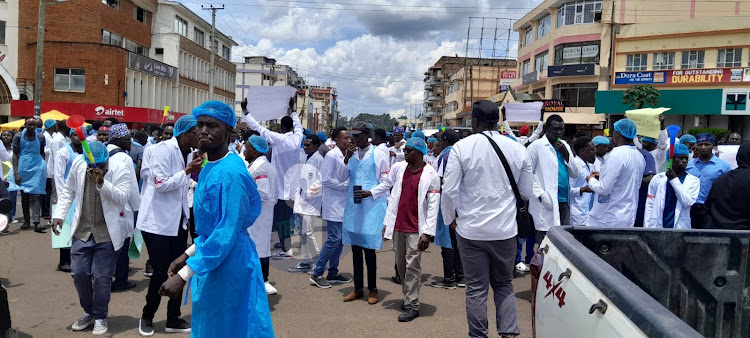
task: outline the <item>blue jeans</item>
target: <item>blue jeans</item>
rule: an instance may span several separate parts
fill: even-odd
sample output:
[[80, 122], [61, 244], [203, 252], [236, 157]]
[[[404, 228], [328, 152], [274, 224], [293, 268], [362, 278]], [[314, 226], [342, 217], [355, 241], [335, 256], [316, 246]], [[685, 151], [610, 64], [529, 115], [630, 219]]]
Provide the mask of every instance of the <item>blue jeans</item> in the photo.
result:
[[106, 319], [108, 314], [108, 306], [110, 298], [112, 278], [114, 274], [118, 253], [114, 248], [112, 242], [96, 243], [92, 235], [86, 242], [73, 238], [71, 250], [72, 273], [80, 304], [85, 312], [92, 315], [96, 319]]
[[522, 249], [525, 241], [526, 245], [526, 255], [524, 260], [523, 260], [526, 265], [530, 264], [530, 262], [533, 257], [535, 253], [534, 250], [534, 246], [536, 241], [535, 236], [524, 238], [517, 238], [517, 248], [516, 265], [522, 261]]
[[11, 202], [12, 200], [13, 206], [8, 216], [10, 222], [14, 220], [16, 210], [17, 198], [18, 191], [9, 191]]
[[322, 248], [319, 253], [319, 258], [314, 269], [314, 276], [322, 276], [327, 263], [328, 265], [329, 276], [333, 276], [338, 275], [338, 269], [339, 261], [343, 246], [342, 243], [342, 229], [343, 223], [341, 222], [326, 221], [327, 223], [327, 228], [328, 236]]

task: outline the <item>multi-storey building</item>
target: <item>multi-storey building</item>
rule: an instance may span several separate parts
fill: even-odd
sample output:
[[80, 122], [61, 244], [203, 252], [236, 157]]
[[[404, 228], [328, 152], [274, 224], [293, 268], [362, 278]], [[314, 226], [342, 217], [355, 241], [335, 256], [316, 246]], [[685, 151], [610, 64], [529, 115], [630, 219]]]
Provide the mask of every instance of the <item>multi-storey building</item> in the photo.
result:
[[507, 59], [473, 58], [464, 58], [443, 56], [425, 73], [424, 120], [424, 128], [435, 128], [441, 126], [470, 126], [471, 101], [488, 98], [505, 89], [516, 76], [516, 61]]
[[0, 101], [0, 115], [5, 121], [10, 114], [10, 104], [11, 100], [18, 100], [22, 97], [17, 86], [16, 81], [18, 70], [18, 36], [19, 26], [18, 22], [19, 4], [19, 0], [8, 0], [0, 2]]
[[337, 92], [336, 88], [332, 87], [327, 83], [325, 83], [321, 86], [308, 86], [313, 100], [323, 103], [318, 110], [311, 111], [312, 115], [311, 119], [315, 121], [315, 125], [319, 126], [319, 131], [327, 131], [335, 126], [338, 117], [337, 102]]

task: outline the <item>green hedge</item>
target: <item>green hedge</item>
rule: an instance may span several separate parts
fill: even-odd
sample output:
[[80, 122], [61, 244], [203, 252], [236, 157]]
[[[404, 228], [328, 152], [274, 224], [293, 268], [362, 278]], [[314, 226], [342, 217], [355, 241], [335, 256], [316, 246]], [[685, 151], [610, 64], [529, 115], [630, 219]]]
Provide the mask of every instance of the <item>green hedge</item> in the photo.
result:
[[689, 130], [688, 133], [695, 136], [702, 133], [709, 133], [713, 134], [717, 141], [721, 140], [722, 139], [731, 133], [731, 131], [727, 129], [715, 128], [695, 128]]

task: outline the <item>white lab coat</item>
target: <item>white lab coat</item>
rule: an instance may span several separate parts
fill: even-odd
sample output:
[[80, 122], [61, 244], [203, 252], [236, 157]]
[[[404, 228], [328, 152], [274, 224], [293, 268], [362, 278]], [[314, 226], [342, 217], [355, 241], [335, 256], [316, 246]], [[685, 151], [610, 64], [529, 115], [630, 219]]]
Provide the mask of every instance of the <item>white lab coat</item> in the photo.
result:
[[643, 156], [634, 145], [624, 145], [616, 147], [609, 153], [600, 174], [600, 179], [592, 178], [588, 181], [589, 186], [596, 194], [594, 204], [589, 214], [587, 226], [613, 227], [633, 227], [635, 222], [638, 200], [638, 196], [645, 166], [645, 160]]
[[[138, 229], [149, 233], [167, 236], [177, 236], [179, 227], [187, 228], [187, 222], [189, 213], [188, 192], [190, 185], [190, 177], [185, 172], [186, 163], [175, 137], [168, 140], [160, 142], [145, 149], [141, 169], [141, 177], [143, 181], [137, 224]], [[187, 162], [192, 161], [192, 154], [188, 154]]]
[[[539, 121], [538, 125], [534, 131], [531, 136], [520, 136], [515, 138], [517, 142], [523, 146], [525, 146], [537, 140], [541, 137], [544, 125], [544, 121]], [[504, 131], [507, 133], [512, 134], [512, 129], [509, 123], [506, 119], [503, 123]]]
[[[435, 236], [437, 224], [437, 220], [440, 204], [440, 177], [431, 165], [425, 165], [419, 181], [419, 185], [417, 194], [418, 210], [418, 235], [426, 234], [430, 236]], [[397, 177], [389, 198], [387, 210], [384, 222], [385, 230], [384, 237], [388, 239], [392, 239], [398, 212], [398, 208], [401, 196], [405, 170], [399, 170]]]
[[346, 201], [349, 179], [349, 173], [348, 166], [344, 164], [344, 155], [338, 147], [334, 147], [326, 155], [322, 163], [321, 170], [323, 190], [322, 211], [322, 218], [327, 221], [339, 222], [343, 222], [343, 215]]
[[[551, 226], [557, 226], [561, 225], [559, 213], [559, 206], [557, 193], [558, 189], [558, 159], [556, 150], [546, 137], [542, 137], [531, 144], [527, 148], [535, 179], [544, 191], [535, 192], [540, 198], [534, 198], [530, 199], [529, 210], [534, 219], [535, 228], [540, 231], [548, 231]], [[569, 160], [565, 162], [567, 169], [570, 178], [578, 177], [578, 168], [571, 160], [573, 157], [573, 152], [565, 141], [562, 141], [566, 148], [569, 154]]]
[[261, 200], [261, 213], [256, 219], [252, 226], [248, 227], [248, 233], [255, 244], [256, 250], [260, 258], [271, 257], [271, 251], [270, 246], [273, 221], [274, 207], [278, 200], [276, 180], [278, 180], [278, 176], [274, 166], [270, 164], [265, 156], [260, 156], [253, 161], [248, 167], [248, 172], [255, 181]]
[[67, 142], [64, 136], [58, 132], [55, 132], [52, 136], [47, 132], [44, 133], [45, 139], [45, 159], [47, 166], [47, 178], [54, 178], [54, 157], [56, 153], [59, 149], [64, 148]]
[[[53, 159], [55, 163], [54, 168], [53, 177], [55, 181], [55, 187], [58, 195], [61, 193], [60, 190], [65, 188], [65, 171], [69, 162], [75, 159], [79, 154], [74, 151], [74, 159], [70, 159], [70, 155], [67, 146], [58, 150], [54, 155]], [[72, 164], [71, 169], [72, 171]]]
[[271, 131], [259, 124], [252, 115], [248, 113], [243, 116], [243, 121], [247, 123], [250, 129], [254, 130], [259, 132], [261, 137], [265, 138], [272, 147], [271, 163], [275, 168], [279, 179], [277, 181], [278, 199], [285, 200], [294, 200], [296, 189], [289, 188], [292, 183], [286, 178], [293, 178], [296, 184], [296, 178], [299, 177], [299, 172], [289, 172], [295, 168], [299, 169], [299, 156], [304, 135], [304, 130], [296, 113], [291, 113], [294, 129], [292, 131], [282, 134]]
[[[104, 182], [102, 186], [97, 188], [100, 194], [105, 221], [115, 252], [123, 246], [125, 239], [131, 237], [133, 233], [132, 220], [133, 215], [127, 206], [129, 202], [133, 165], [125, 165], [119, 161], [110, 161], [108, 169], [104, 176]], [[53, 217], [53, 219], [65, 219], [74, 200], [76, 203], [70, 233], [71, 238], [75, 234], [79, 221], [83, 203], [84, 187], [88, 166], [81, 156], [77, 156], [73, 163], [64, 189], [59, 190], [58, 202]]]
[[691, 229], [691, 222], [690, 211], [692, 206], [697, 200], [700, 190], [700, 181], [697, 177], [687, 173], [683, 183], [680, 182], [679, 178], [675, 178], [668, 182], [666, 173], [659, 173], [653, 177], [649, 185], [644, 214], [644, 227], [653, 228], [659, 228], [663, 227], [663, 214], [667, 188], [665, 184], [671, 184], [675, 192], [677, 199], [674, 218], [674, 229]]
[[[306, 154], [303, 155], [304, 164], [302, 164], [300, 169], [299, 186], [295, 195], [295, 201], [293, 211], [298, 214], [304, 215], [321, 216], [322, 198], [322, 184], [321, 186], [322, 176], [320, 170], [323, 162], [323, 158], [317, 150], [308, 160]], [[317, 192], [313, 193], [310, 188], [316, 185], [318, 186]]]
[[395, 154], [395, 156], [391, 157], [389, 152], [388, 154], [390, 159], [391, 166], [392, 165], [399, 162], [405, 161], [405, 155], [403, 151], [403, 150], [405, 146], [405, 140], [395, 143], [389, 150]]
[[[132, 159], [126, 152], [122, 151], [109, 157], [109, 162], [116, 161], [120, 161], [125, 165], [129, 165], [130, 168], [132, 168], [132, 176], [130, 193], [129, 204], [127, 207], [133, 212], [138, 211], [140, 206], [140, 192], [137, 181]], [[113, 144], [107, 144], [107, 150], [111, 152], [116, 149], [120, 149], [121, 148]], [[133, 226], [134, 224], [134, 219], [130, 218], [130, 225]]]
[[580, 189], [587, 185], [586, 177], [590, 175], [593, 168], [593, 164], [587, 163], [577, 155], [572, 162], [577, 166], [579, 174], [577, 177], [570, 177], [570, 192], [569, 197], [570, 215], [571, 225], [575, 225], [582, 226], [586, 225], [590, 206], [592, 201], [593, 195], [592, 193], [581, 193]]

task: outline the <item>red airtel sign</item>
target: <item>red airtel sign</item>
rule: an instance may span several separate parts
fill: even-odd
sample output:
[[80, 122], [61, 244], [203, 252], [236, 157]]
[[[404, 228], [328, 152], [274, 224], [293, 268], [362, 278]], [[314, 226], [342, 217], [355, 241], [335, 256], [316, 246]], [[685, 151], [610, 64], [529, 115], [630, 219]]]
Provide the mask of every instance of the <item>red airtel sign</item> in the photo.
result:
[[[137, 123], [158, 124], [162, 123], [163, 114], [163, 110], [145, 108], [88, 104], [78, 103], [43, 101], [41, 111], [46, 112], [52, 110], [56, 110], [67, 115], [81, 115], [87, 120], [104, 120], [111, 117], [117, 118], [120, 122]], [[34, 102], [27, 100], [11, 100], [11, 116], [24, 117], [29, 117], [34, 115]], [[174, 122], [185, 114], [169, 112], [166, 119], [165, 123]]]

